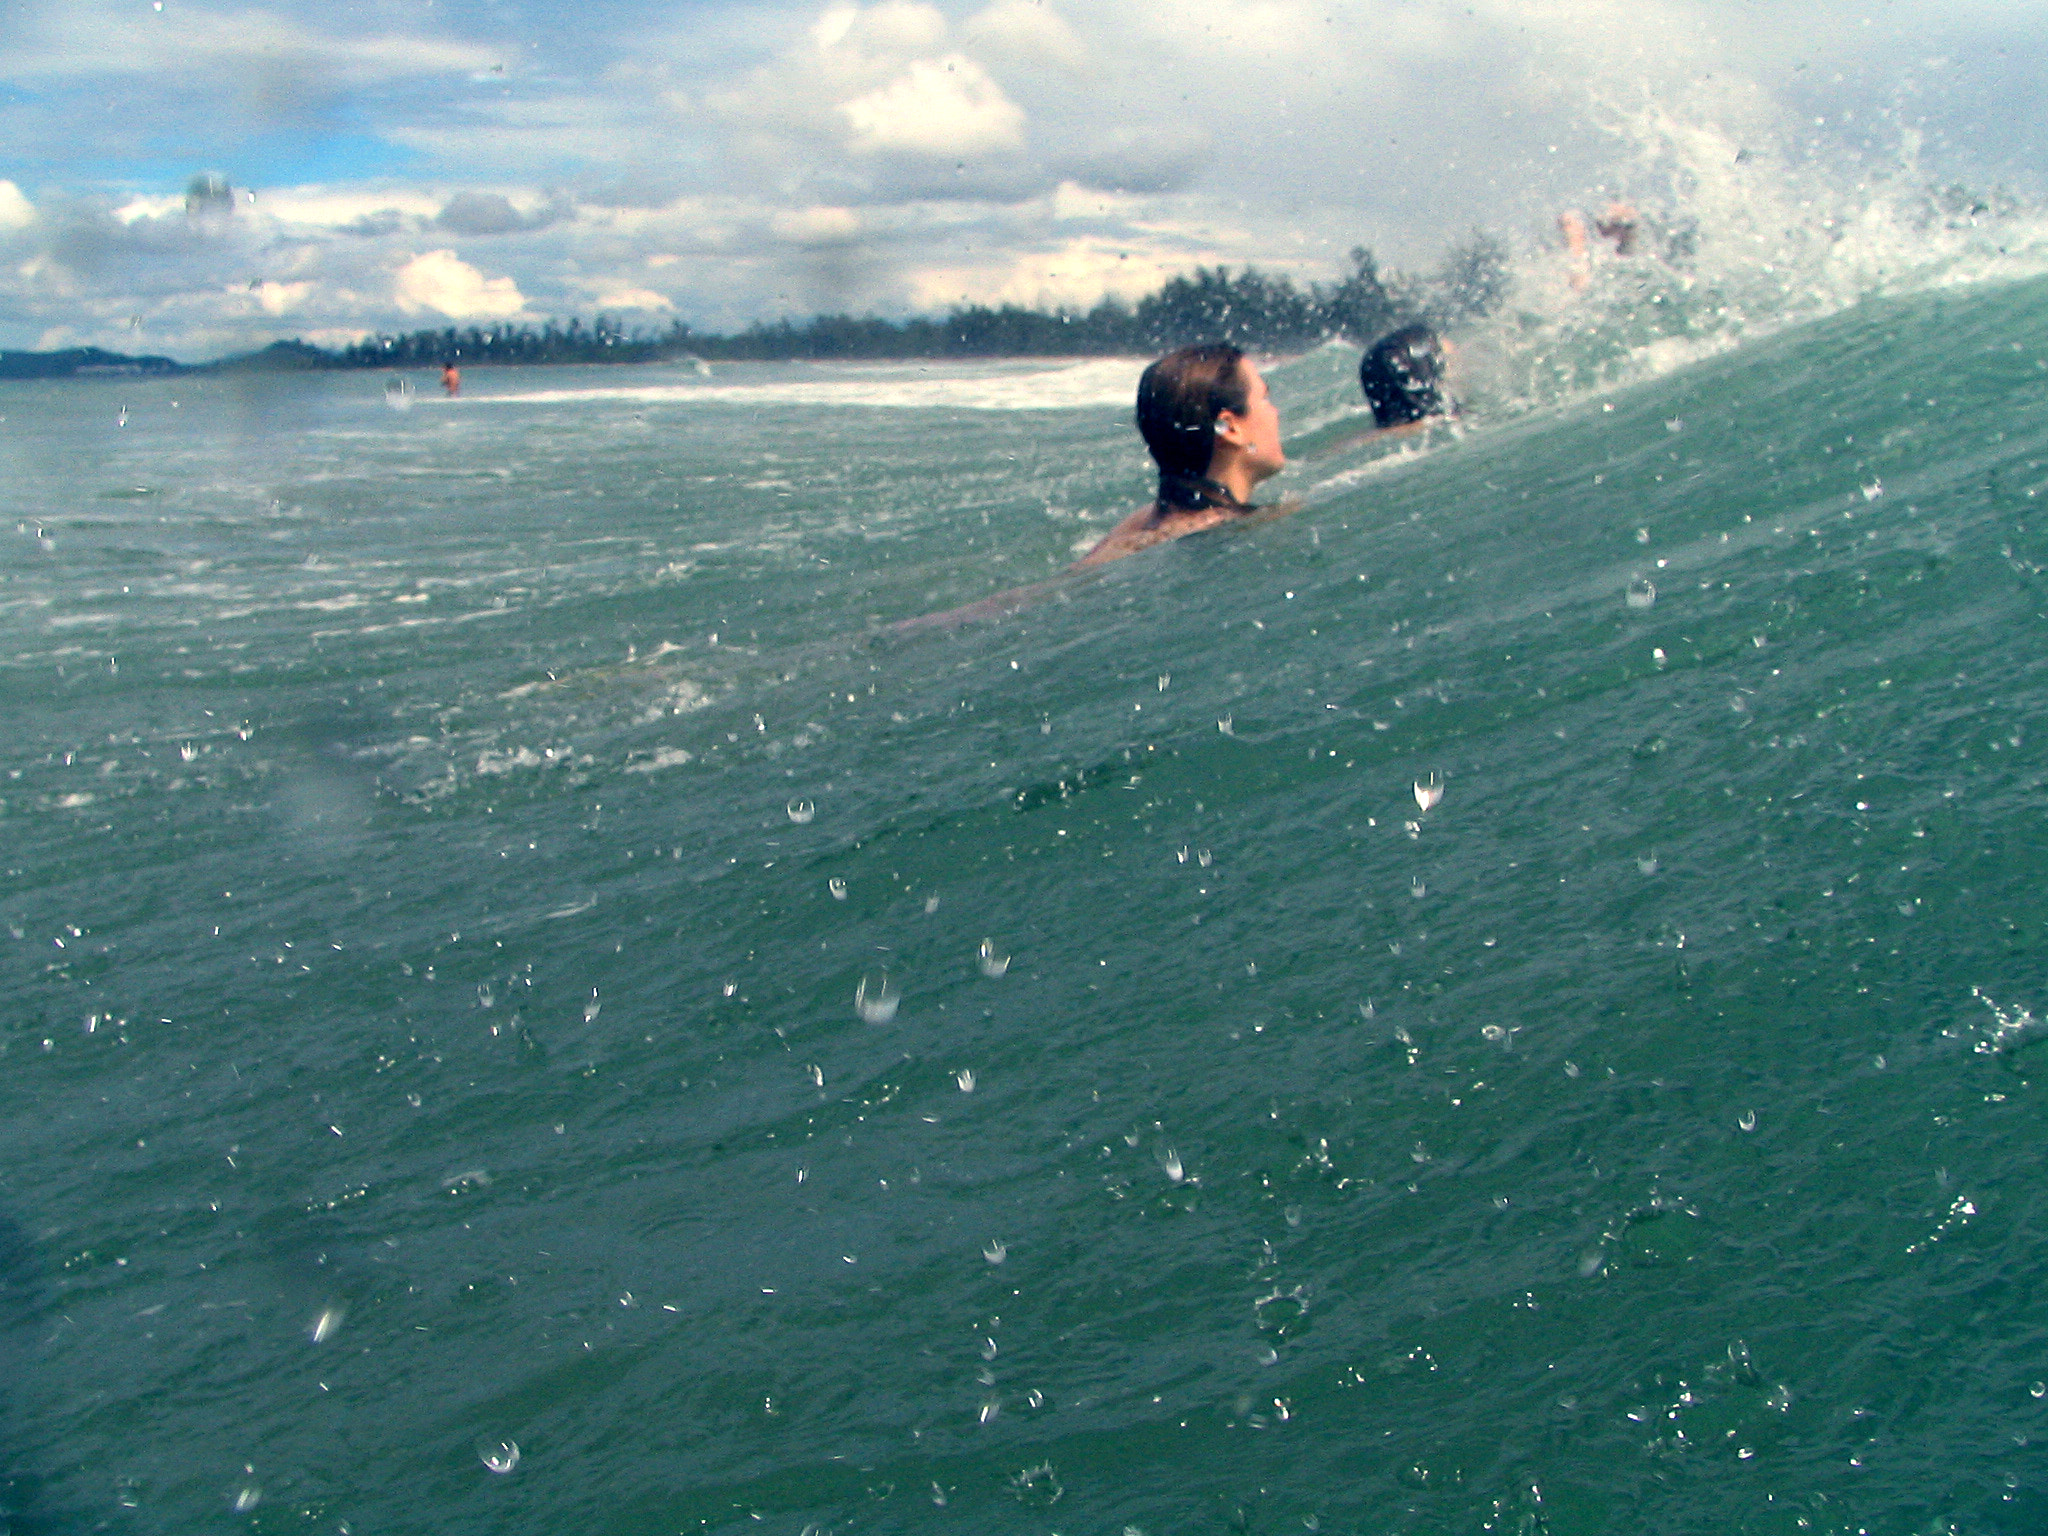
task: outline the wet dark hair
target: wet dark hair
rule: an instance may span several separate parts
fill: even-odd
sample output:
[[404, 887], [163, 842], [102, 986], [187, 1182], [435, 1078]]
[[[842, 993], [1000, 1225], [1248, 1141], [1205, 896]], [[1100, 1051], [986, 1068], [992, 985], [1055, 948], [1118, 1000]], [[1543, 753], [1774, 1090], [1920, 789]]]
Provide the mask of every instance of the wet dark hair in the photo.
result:
[[1441, 338], [1428, 325], [1414, 324], [1382, 337], [1365, 353], [1360, 366], [1360, 384], [1380, 429], [1401, 426], [1433, 415], [1455, 415], [1458, 405], [1442, 389], [1444, 362]]
[[1235, 510], [1247, 510], [1229, 490], [1207, 477], [1214, 451], [1216, 419], [1223, 410], [1242, 415], [1250, 406], [1241, 349], [1226, 343], [1185, 347], [1159, 358], [1144, 371], [1139, 383], [1136, 406], [1136, 424], [1160, 470], [1158, 505], [1161, 512], [1219, 506]]

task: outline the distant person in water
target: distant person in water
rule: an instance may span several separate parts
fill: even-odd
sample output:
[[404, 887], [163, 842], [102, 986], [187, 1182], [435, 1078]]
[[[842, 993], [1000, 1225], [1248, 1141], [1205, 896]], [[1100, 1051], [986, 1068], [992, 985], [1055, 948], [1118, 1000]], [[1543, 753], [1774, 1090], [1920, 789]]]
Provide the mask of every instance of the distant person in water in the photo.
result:
[[1367, 350], [1361, 360], [1359, 376], [1362, 391], [1373, 412], [1376, 427], [1382, 431], [1415, 427], [1435, 418], [1456, 416], [1459, 406], [1446, 389], [1450, 360], [1449, 345], [1427, 324], [1411, 324], [1380, 339]]
[[1453, 347], [1426, 324], [1408, 325], [1377, 340], [1362, 356], [1359, 369], [1360, 386], [1374, 419], [1373, 429], [1361, 432], [1348, 430], [1355, 418], [1329, 424], [1312, 432], [1294, 448], [1297, 457], [1313, 461], [1426, 430], [1430, 426], [1457, 416], [1461, 406], [1448, 390], [1455, 357]]
[[445, 393], [449, 398], [459, 395], [461, 388], [461, 374], [456, 365], [451, 361], [444, 364], [441, 381]]
[[1236, 346], [1217, 344], [1183, 348], [1154, 361], [1139, 379], [1136, 423], [1160, 472], [1155, 502], [1120, 523], [1077, 564], [1100, 564], [1157, 544], [1248, 516], [1259, 509], [1249, 499], [1256, 486], [1285, 467], [1278, 412], [1259, 373]]
[[1641, 217], [1628, 202], [1613, 202], [1591, 225], [1577, 210], [1568, 210], [1559, 216], [1558, 223], [1566, 245], [1568, 263], [1567, 274], [1570, 285], [1576, 291], [1584, 291], [1590, 280], [1595, 241], [1611, 244], [1617, 257], [1627, 258], [1637, 254]]

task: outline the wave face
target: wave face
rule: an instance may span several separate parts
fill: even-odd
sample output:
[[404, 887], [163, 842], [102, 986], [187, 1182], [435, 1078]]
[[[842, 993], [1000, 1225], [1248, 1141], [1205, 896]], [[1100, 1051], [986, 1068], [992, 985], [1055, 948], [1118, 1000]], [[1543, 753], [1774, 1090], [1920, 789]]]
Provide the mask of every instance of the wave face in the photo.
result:
[[[0, 596], [6, 1022], [0, 1029], [0, 1220], [26, 1236], [11, 1258], [4, 1454], [21, 1518], [191, 1530], [238, 1508], [258, 1526], [433, 1532], [727, 1530], [2020, 1531], [2042, 1520], [2038, 1165], [2044, 897], [2041, 645], [2048, 544], [2048, 285], [2032, 280], [1880, 298], [1679, 359], [1634, 342], [1543, 391], [1508, 381], [1457, 435], [1300, 464], [1294, 517], [1182, 542], [1054, 587], [1009, 617], [890, 638], [876, 627], [1050, 576], [1143, 494], [1143, 463], [1120, 402], [1038, 409], [1031, 368], [933, 370], [916, 410], [782, 393], [792, 372], [720, 370], [718, 398], [586, 388], [590, 374], [500, 376], [523, 400], [387, 413], [368, 379], [6, 387], [13, 541]], [[1349, 412], [1351, 356], [1330, 349], [1272, 370], [1289, 424], [1313, 433]]]

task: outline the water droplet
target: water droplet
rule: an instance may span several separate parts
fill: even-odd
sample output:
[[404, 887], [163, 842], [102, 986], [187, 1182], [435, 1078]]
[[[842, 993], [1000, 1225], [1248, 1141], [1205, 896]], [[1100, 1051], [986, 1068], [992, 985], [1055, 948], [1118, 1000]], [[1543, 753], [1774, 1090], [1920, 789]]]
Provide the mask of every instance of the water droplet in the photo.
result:
[[1605, 1266], [1605, 1254], [1602, 1248], [1595, 1246], [1582, 1252], [1578, 1261], [1578, 1272], [1582, 1278], [1591, 1278], [1599, 1274]]
[[1410, 891], [1412, 897], [1418, 900], [1423, 898], [1427, 893], [1427, 887], [1423, 880], [1418, 877], [1411, 880]]
[[2029, 1389], [2032, 1396], [2037, 1399], [2048, 1397], [2048, 1382], [2035, 1381]]
[[1163, 693], [1167, 690], [1171, 680], [1171, 674], [1161, 674], [1158, 678], [1158, 690]]
[[1567, 1060], [1564, 1064], [1565, 1074], [1570, 1078], [1577, 1079], [1581, 1074], [1581, 1068], [1575, 1063]]
[[1648, 544], [1650, 537], [1649, 530], [1645, 527], [1640, 527], [1636, 530], [1635, 539], [1640, 544]]
[[1660, 867], [1660, 858], [1654, 853], [1646, 855], [1638, 855], [1635, 861], [1639, 872], [1645, 875], [1651, 875], [1657, 873]]
[[117, 426], [122, 427], [126, 427], [129, 416], [128, 410], [125, 405], [120, 408], [117, 420]]
[[1035, 1410], [1043, 1405], [1043, 1393], [1034, 1388], [1027, 1391], [1026, 1398], [1027, 1405]]
[[931, 1485], [931, 1494], [933, 1505], [943, 1508], [947, 1503], [947, 1493], [935, 1480]]
[[236, 1514], [246, 1513], [254, 1509], [261, 1503], [263, 1491], [259, 1485], [247, 1484], [237, 1490], [232, 1501], [232, 1509]]
[[993, 1421], [1001, 1413], [1001, 1406], [999, 1402], [994, 1400], [984, 1401], [979, 1411], [978, 1422], [985, 1425]]
[[594, 1022], [601, 1012], [601, 1004], [598, 998], [596, 989], [593, 990], [591, 999], [583, 1007], [583, 1019], [586, 1024]]
[[1509, 1033], [1504, 1027], [1497, 1024], [1482, 1025], [1482, 1037], [1490, 1042], [1498, 1043], [1507, 1039]]
[[1177, 852], [1177, 861], [1184, 866], [1188, 861], [1190, 855], [1190, 851], [1187, 845], [1182, 845]]
[[1740, 1129], [1745, 1132], [1753, 1132], [1757, 1123], [1757, 1117], [1755, 1111], [1751, 1110], [1743, 1113], [1739, 1118], [1737, 1123]]
[[521, 1459], [521, 1451], [516, 1442], [509, 1439], [486, 1439], [478, 1441], [476, 1449], [481, 1463], [492, 1473], [502, 1475], [512, 1472], [518, 1465]]
[[816, 812], [814, 803], [808, 799], [796, 799], [788, 802], [786, 811], [790, 821], [799, 825], [808, 824], [814, 819]]
[[1860, 489], [1864, 500], [1868, 502], [1874, 501], [1884, 494], [1884, 488], [1880, 478], [1867, 485], [1862, 485]]
[[316, 1344], [323, 1343], [334, 1335], [345, 1320], [346, 1308], [339, 1304], [330, 1304], [317, 1315], [309, 1330], [311, 1341]]
[[981, 1358], [985, 1361], [993, 1361], [997, 1356], [999, 1349], [993, 1338], [984, 1337], [978, 1348]]
[[1200, 867], [1205, 868], [1211, 867], [1214, 861], [1212, 852], [1208, 849], [1201, 849], [1197, 855], [1197, 862]]
[[191, 744], [182, 744], [179, 749], [181, 760], [188, 763], [194, 761], [199, 754], [199, 749]]
[[901, 994], [892, 987], [886, 972], [875, 976], [863, 976], [857, 987], [855, 1003], [857, 1012], [865, 1022], [875, 1025], [889, 1024], [896, 1017]]
[[960, 1090], [965, 1093], [972, 1093], [976, 1086], [976, 1076], [972, 1069], [961, 1069], [953, 1073]]
[[1010, 956], [996, 950], [992, 940], [985, 938], [978, 947], [977, 962], [981, 974], [991, 979], [1001, 978], [1010, 966]]
[[990, 1265], [999, 1265], [1005, 1262], [1007, 1257], [1007, 1246], [999, 1240], [991, 1240], [983, 1250], [983, 1256]]
[[488, 1009], [494, 1006], [495, 998], [494, 990], [490, 984], [486, 982], [477, 984], [476, 993], [479, 1006]]
[[1182, 1182], [1185, 1176], [1185, 1169], [1175, 1149], [1168, 1148], [1160, 1156], [1160, 1165], [1170, 1181], [1176, 1184]]
[[1217, 727], [1220, 733], [1226, 736], [1234, 736], [1234, 718], [1231, 714], [1218, 718]]
[[935, 894], [927, 895], [923, 909], [926, 915], [934, 914], [940, 907], [940, 897]]
[[847, 899], [847, 885], [845, 879], [838, 877], [830, 877], [827, 883], [829, 892], [833, 899], [843, 901]]
[[1638, 579], [1630, 582], [1625, 591], [1625, 600], [1628, 607], [1634, 610], [1647, 610], [1654, 605], [1657, 595], [1657, 590], [1653, 582], [1646, 579]]
[[1416, 781], [1413, 785], [1414, 798], [1421, 811], [1426, 813], [1439, 803], [1443, 796], [1443, 788], [1437, 775], [1433, 772], [1426, 781]]
[[1292, 1228], [1297, 1228], [1301, 1225], [1303, 1213], [1300, 1205], [1291, 1205], [1284, 1208], [1283, 1216], [1288, 1226]]
[[813, 1064], [807, 1068], [807, 1072], [817, 1088], [822, 1089], [824, 1085], [824, 1074], [821, 1066]]

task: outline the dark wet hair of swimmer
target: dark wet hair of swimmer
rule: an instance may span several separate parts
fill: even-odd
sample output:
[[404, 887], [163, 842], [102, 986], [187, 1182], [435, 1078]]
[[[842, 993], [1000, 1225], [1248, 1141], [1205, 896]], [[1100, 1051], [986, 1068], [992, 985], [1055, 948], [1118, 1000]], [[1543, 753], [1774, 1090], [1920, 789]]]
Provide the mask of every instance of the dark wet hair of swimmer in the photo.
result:
[[1410, 424], [1432, 416], [1457, 414], [1458, 405], [1444, 389], [1445, 357], [1443, 340], [1428, 325], [1414, 324], [1382, 337], [1367, 350], [1360, 364], [1360, 384], [1380, 429]]
[[1242, 416], [1250, 405], [1241, 349], [1222, 343], [1181, 348], [1162, 357], [1147, 367], [1140, 379], [1136, 405], [1136, 425], [1159, 469], [1158, 509], [1162, 513], [1215, 506], [1233, 510], [1252, 510], [1228, 489], [1207, 476], [1215, 455], [1217, 418], [1224, 410]]

